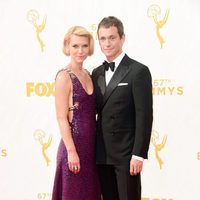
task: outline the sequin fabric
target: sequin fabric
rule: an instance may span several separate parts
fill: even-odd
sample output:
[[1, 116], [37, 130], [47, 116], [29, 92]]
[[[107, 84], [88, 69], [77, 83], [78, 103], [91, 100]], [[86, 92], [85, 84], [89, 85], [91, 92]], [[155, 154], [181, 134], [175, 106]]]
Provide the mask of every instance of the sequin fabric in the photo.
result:
[[96, 132], [95, 117], [95, 98], [94, 91], [91, 95], [87, 94], [77, 77], [68, 69], [64, 69], [70, 76], [72, 81], [73, 89], [73, 104], [75, 105], [73, 111], [73, 117], [71, 125], [71, 131], [72, 135], [76, 148], [78, 154], [80, 159], [81, 169], [79, 173], [75, 174], [70, 171], [67, 165], [67, 152], [62, 138], [58, 148], [57, 159], [57, 164], [52, 197], [52, 200], [100, 200], [100, 189], [95, 161], [95, 136]]

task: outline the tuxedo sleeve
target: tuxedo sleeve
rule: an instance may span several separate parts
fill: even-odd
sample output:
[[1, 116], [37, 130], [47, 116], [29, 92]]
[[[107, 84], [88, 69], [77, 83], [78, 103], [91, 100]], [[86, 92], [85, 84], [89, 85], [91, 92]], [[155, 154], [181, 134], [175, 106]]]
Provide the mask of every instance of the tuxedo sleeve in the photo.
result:
[[135, 138], [133, 147], [132, 151], [132, 155], [141, 156], [139, 157], [147, 158], [148, 156], [148, 152], [151, 134], [152, 125], [153, 117], [153, 110], [152, 106], [153, 102], [152, 93], [152, 80], [151, 75], [149, 70], [146, 66], [142, 66], [141, 68], [137, 70], [134, 74], [132, 85], [132, 93], [134, 101], [135, 111], [135, 125], [136, 123], [135, 132]]

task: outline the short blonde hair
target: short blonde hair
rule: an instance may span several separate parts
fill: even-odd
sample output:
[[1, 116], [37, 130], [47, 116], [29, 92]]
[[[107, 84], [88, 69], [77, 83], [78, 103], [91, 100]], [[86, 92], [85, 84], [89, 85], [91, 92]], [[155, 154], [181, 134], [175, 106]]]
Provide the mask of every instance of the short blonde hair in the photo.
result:
[[80, 36], [85, 37], [87, 37], [89, 41], [89, 56], [93, 54], [94, 50], [94, 40], [92, 34], [83, 27], [79, 26], [75, 26], [71, 27], [65, 35], [64, 37], [63, 48], [63, 53], [68, 56], [70, 55], [70, 53], [68, 49], [66, 48], [70, 41], [72, 35]]

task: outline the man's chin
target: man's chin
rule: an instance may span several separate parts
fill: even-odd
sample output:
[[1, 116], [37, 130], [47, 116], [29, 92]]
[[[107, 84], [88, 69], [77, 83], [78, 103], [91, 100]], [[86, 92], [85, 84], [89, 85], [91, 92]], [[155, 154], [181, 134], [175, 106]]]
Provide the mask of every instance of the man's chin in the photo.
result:
[[106, 52], [104, 53], [106, 57], [113, 57], [113, 53]]

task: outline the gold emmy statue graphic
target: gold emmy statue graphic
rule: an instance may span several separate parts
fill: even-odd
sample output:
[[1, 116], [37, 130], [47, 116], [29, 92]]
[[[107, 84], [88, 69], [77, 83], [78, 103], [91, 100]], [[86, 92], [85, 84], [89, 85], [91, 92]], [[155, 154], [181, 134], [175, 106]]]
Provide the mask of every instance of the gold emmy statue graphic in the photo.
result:
[[92, 24], [91, 26], [92, 32], [91, 33], [96, 40], [98, 39], [97, 28], [97, 24]]
[[158, 153], [163, 149], [165, 145], [167, 140], [167, 138], [166, 134], [163, 138], [161, 143], [158, 143], [159, 137], [159, 135], [157, 131], [153, 130], [152, 132], [151, 143], [154, 145], [155, 149], [155, 155], [160, 167], [161, 170], [162, 168], [163, 162]]
[[27, 20], [31, 23], [32, 23], [35, 28], [36, 32], [37, 39], [41, 47], [41, 51], [43, 52], [44, 51], [44, 47], [45, 45], [42, 40], [40, 36], [40, 34], [44, 29], [46, 25], [47, 16], [45, 14], [45, 17], [44, 17], [41, 25], [38, 25], [39, 15], [37, 11], [35, 10], [30, 10], [29, 12], [28, 10], [27, 16]]
[[148, 17], [153, 18], [153, 20], [156, 26], [156, 34], [159, 40], [161, 48], [162, 48], [165, 41], [163, 37], [162, 37], [160, 33], [160, 29], [163, 28], [163, 27], [166, 23], [168, 19], [169, 15], [169, 9], [167, 9], [164, 17], [162, 18], [164, 19], [159, 20], [158, 17], [161, 13], [161, 10], [159, 6], [157, 5], [152, 5], [148, 8], [147, 15], [148, 13]]
[[52, 139], [52, 135], [50, 135], [47, 142], [44, 142], [45, 134], [46, 133], [42, 130], [39, 129], [34, 132], [34, 137], [37, 142], [38, 140], [42, 148], [42, 153], [47, 165], [48, 166], [49, 166], [50, 160], [47, 155], [46, 152], [46, 151], [49, 147], [51, 145]]

